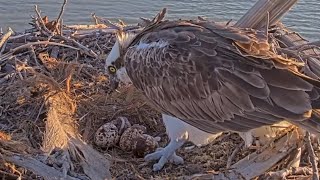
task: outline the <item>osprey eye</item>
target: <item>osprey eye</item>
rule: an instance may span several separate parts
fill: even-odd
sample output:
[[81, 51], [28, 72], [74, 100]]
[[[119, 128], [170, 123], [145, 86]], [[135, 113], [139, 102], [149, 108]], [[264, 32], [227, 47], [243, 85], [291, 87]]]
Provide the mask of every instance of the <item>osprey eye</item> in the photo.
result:
[[110, 73], [115, 73], [116, 72], [116, 68], [113, 66], [109, 66], [108, 69]]

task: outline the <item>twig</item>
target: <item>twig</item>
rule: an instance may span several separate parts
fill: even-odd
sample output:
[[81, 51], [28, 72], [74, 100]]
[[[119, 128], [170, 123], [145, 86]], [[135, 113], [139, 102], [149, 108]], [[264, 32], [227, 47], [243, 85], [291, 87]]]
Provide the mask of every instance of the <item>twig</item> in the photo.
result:
[[60, 27], [59, 32], [60, 30], [60, 35], [62, 35], [63, 31], [63, 19], [61, 19], [59, 23], [60, 23]]
[[15, 73], [11, 73], [9, 74], [8, 74], [1, 79], [0, 80], [0, 84], [1, 84], [8, 80], [15, 75]]
[[61, 35], [62, 31], [59, 31], [59, 27], [58, 29], [59, 23], [61, 27], [62, 26], [62, 22], [61, 19], [65, 9], [66, 3], [67, 5], [67, 0], [64, 0], [63, 4], [61, 8], [61, 10], [56, 21], [55, 28], [55, 29], [58, 33], [59, 34]]
[[227, 166], [226, 164], [227, 169], [229, 169], [231, 165], [232, 161], [235, 156], [239, 151], [240, 149], [244, 144], [244, 142], [243, 142], [237, 146], [229, 157], [227, 161]]
[[306, 136], [305, 138], [308, 151], [312, 166], [313, 171], [313, 175], [312, 179], [315, 180], [319, 180], [319, 174], [317, 166], [317, 162], [315, 154], [311, 143], [310, 134], [309, 132], [306, 132]]
[[34, 49], [31, 45], [30, 48], [29, 47], [30, 51], [31, 56], [30, 54], [31, 57], [34, 61], [37, 66], [41, 65], [40, 64], [37, 59], [37, 57]]
[[[123, 30], [124, 28], [124, 26], [120, 24], [117, 24], [113, 23], [109, 20], [99, 17], [94, 14], [93, 13], [93, 17], [96, 21], [100, 21], [100, 23], [102, 23], [106, 25], [110, 28], [113, 28], [117, 30]], [[121, 21], [120, 22], [121, 24]]]
[[302, 175], [307, 176], [312, 174], [312, 169], [311, 169], [307, 167], [297, 167], [295, 168], [285, 169], [278, 171], [273, 172], [269, 172], [262, 178], [267, 179], [286, 179], [287, 176], [292, 175]]
[[6, 41], [3, 45], [0, 51], [0, 55], [3, 53], [6, 47], [8, 41]]
[[0, 48], [4, 45], [9, 38], [13, 33], [12, 29], [9, 27], [8, 30], [8, 32], [2, 36], [1, 40], [0, 41]]
[[34, 122], [36, 123], [38, 120], [44, 107], [46, 101], [44, 101], [41, 105], [38, 111], [38, 113]]
[[56, 37], [61, 39], [67, 41], [71, 42], [77, 46], [78, 46], [78, 48], [82, 49], [84, 53], [92, 57], [93, 57], [97, 58], [98, 56], [97, 54], [90, 49], [81, 44], [74, 39], [69, 38], [61, 35], [60, 35], [56, 36]]
[[43, 32], [46, 36], [50, 37], [54, 35], [53, 34], [50, 30], [48, 30], [44, 22], [38, 9], [38, 6], [37, 5], [33, 6], [35, 7], [35, 11], [38, 17], [37, 19], [40, 24], [39, 24], [41, 28], [44, 32]]
[[96, 17], [95, 13], [92, 13], [91, 15], [94, 21], [95, 25], [99, 24], [99, 22], [97, 16]]
[[52, 45], [65, 47], [70, 48], [75, 50], [79, 50], [79, 49], [72, 46], [67, 45], [59, 43], [46, 41], [40, 41], [38, 42], [31, 42], [20, 46], [10, 50], [10, 51], [5, 54], [0, 56], [0, 62], [4, 61], [6, 59], [10, 56], [15, 52], [19, 50], [32, 47], [34, 45]]
[[68, 93], [70, 93], [71, 80], [74, 73], [76, 64], [70, 64], [66, 69], [67, 76], [66, 79], [66, 93], [70, 94]]
[[19, 176], [15, 174], [6, 172], [1, 170], [0, 171], [0, 178], [6, 179], [5, 178], [11, 179], [9, 178], [16, 179], [18, 180], [19, 179], [26, 179], [24, 178], [20, 175]]
[[306, 46], [314, 46], [319, 47], [320, 45], [320, 41], [315, 41], [313, 42], [312, 42], [300, 45], [288, 47], [287, 49], [294, 50], [296, 50], [302, 48]]

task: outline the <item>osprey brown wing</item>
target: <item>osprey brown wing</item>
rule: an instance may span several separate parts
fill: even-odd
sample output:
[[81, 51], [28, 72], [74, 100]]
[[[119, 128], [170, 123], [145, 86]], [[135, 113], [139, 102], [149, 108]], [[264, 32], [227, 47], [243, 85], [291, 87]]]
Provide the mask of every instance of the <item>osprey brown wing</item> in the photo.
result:
[[141, 33], [131, 45], [128, 50], [125, 57], [127, 72], [135, 86], [143, 91], [152, 104], [162, 112], [177, 117], [194, 126], [207, 132], [213, 133], [224, 130], [245, 131], [264, 125], [268, 125], [287, 118], [294, 123], [300, 123], [311, 116], [312, 108], [312, 94], [318, 91], [313, 86], [320, 83], [316, 80], [308, 77], [297, 70], [305, 64], [295, 60], [282, 57], [271, 51], [267, 39], [263, 32], [228, 27], [208, 22], [173, 21], [159, 23]]

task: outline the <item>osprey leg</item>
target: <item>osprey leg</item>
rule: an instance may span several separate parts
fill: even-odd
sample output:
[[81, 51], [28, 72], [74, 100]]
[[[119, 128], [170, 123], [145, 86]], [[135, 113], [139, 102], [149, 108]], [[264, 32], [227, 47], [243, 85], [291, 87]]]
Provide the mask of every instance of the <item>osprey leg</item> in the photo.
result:
[[187, 137], [186, 139], [184, 135], [182, 138], [176, 139], [172, 139], [168, 145], [164, 148], [158, 148], [156, 152], [146, 155], [144, 159], [147, 161], [157, 160], [159, 159], [158, 163], [154, 164], [153, 167], [153, 171], [158, 171], [162, 169], [163, 167], [168, 161], [177, 165], [181, 164], [185, 163], [184, 162], [183, 158], [177, 155], [176, 155], [175, 151], [181, 147], [187, 140]]
[[153, 170], [157, 171], [162, 169], [165, 163], [169, 161], [175, 164], [183, 164], [183, 159], [175, 154], [175, 151], [181, 147], [186, 141], [190, 141], [199, 147], [206, 145], [210, 142], [215, 139], [223, 133], [210, 134], [212, 133], [207, 133], [195, 127], [188, 124], [181, 120], [181, 119], [164, 114], [162, 114], [163, 121], [165, 125], [167, 133], [171, 142], [164, 148], [160, 148], [155, 152], [144, 157], [146, 161], [156, 160], [160, 160], [153, 166]]

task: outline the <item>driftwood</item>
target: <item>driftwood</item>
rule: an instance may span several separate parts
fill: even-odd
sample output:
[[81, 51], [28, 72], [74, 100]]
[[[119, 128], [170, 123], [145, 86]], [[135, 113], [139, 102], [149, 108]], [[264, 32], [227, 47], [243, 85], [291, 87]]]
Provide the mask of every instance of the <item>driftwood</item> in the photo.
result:
[[[296, 4], [298, 0], [289, 0], [285, 1], [271, 0], [259, 0], [246, 14], [239, 19], [235, 25], [236, 27], [251, 28], [258, 29], [262, 28], [267, 24], [272, 25], [277, 23], [282, 17], [285, 14], [289, 11], [292, 6]], [[266, 21], [265, 17], [268, 17], [267, 21]]]
[[64, 175], [62, 172], [55, 169], [43, 163], [38, 160], [33, 158], [26, 155], [16, 154], [9, 154], [11, 155], [2, 154], [3, 158], [5, 161], [13, 163], [19, 166], [24, 167], [29, 170], [33, 171], [36, 174], [48, 180], [55, 180], [62, 179], [71, 180], [75, 180], [78, 178], [74, 178], [68, 175]]
[[9, 27], [8, 30], [8, 32], [2, 36], [1, 40], [0, 41], [0, 51], [1, 49], [0, 54], [1, 56], [2, 47], [7, 41], [9, 38], [13, 33], [12, 29]]

